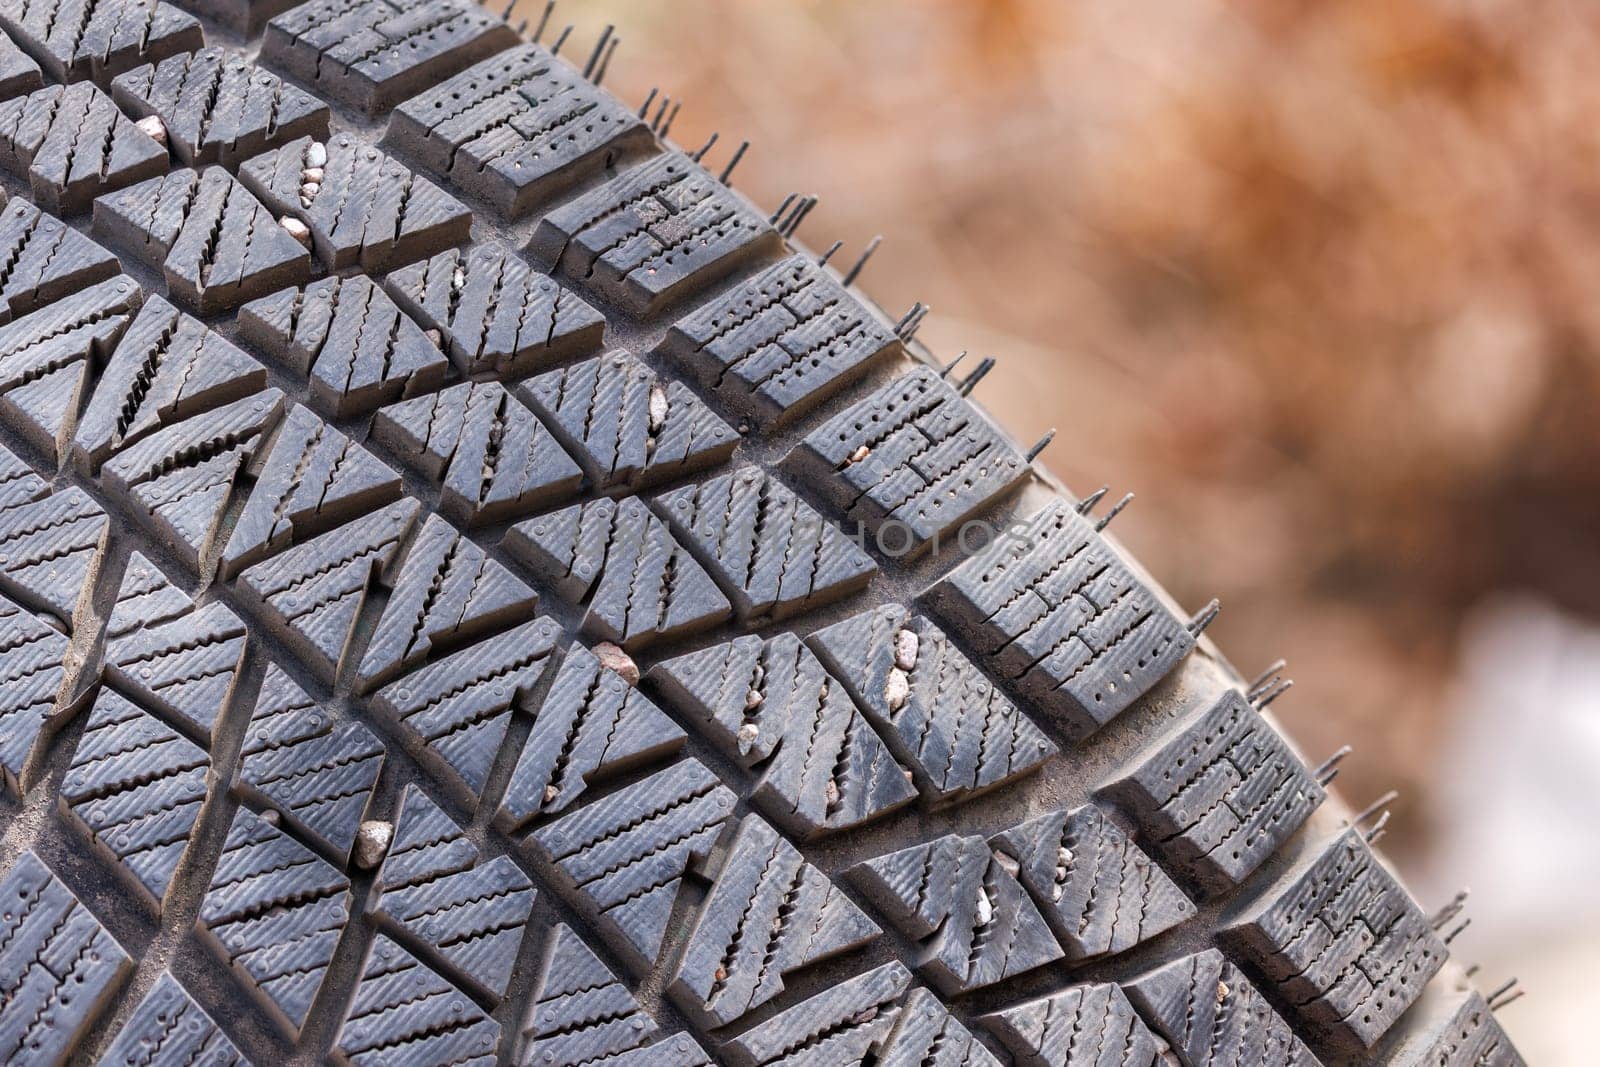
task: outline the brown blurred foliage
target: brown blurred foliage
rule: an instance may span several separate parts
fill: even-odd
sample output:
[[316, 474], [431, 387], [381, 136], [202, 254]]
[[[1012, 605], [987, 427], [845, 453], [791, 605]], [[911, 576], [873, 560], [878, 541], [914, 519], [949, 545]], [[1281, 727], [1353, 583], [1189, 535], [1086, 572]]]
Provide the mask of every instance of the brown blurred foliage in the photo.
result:
[[[1213, 634], [1246, 674], [1284, 654], [1301, 686], [1277, 708], [1313, 758], [1348, 740], [1358, 747], [1343, 784], [1358, 803], [1393, 784], [1414, 798], [1428, 789], [1463, 609], [1494, 588], [1529, 585], [1583, 611], [1600, 611], [1600, 439], [1591, 416], [1600, 387], [1600, 78], [1600, 8], [1552, 0], [1128, 3], [1124, 0], [810, 0], [799, 2], [601, 0], [559, 14], [580, 19], [576, 52], [609, 20], [626, 39], [607, 84], [635, 102], [654, 84], [687, 101], [673, 138], [694, 148], [719, 129], [718, 163], [743, 136], [755, 142], [735, 182], [766, 205], [795, 189], [823, 197], [800, 234], [817, 248], [844, 237], [847, 258], [877, 231], [889, 235], [863, 284], [896, 312], [918, 298], [936, 309], [921, 335], [946, 355], [965, 348], [1002, 359], [977, 396], [1024, 440], [1061, 425], [1045, 461], [1080, 492], [1105, 480], [1142, 498], [1117, 524], [1121, 537], [1191, 608], [1218, 594], [1225, 608]], [[1401, 829], [1423, 830], [1414, 806]]]

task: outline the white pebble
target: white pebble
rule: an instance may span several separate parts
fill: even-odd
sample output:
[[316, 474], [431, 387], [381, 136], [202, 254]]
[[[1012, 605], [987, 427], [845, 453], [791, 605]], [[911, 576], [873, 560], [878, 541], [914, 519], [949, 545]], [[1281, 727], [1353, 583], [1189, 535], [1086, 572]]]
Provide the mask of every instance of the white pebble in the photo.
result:
[[752, 710], [757, 707], [763, 702], [764, 698], [763, 694], [756, 689], [752, 689], [747, 692], [744, 704], [745, 711]]
[[313, 182], [306, 182], [299, 187], [301, 196], [314, 199], [320, 191], [320, 184]]
[[280, 225], [296, 240], [304, 246], [310, 247], [311, 242], [311, 234], [309, 228], [301, 220], [288, 216], [279, 219]]
[[668, 402], [666, 392], [659, 384], [654, 384], [650, 389], [648, 402], [649, 428], [652, 433], [658, 431], [665, 423], [668, 413]]
[[889, 672], [885, 690], [885, 700], [890, 711], [895, 711], [904, 706], [909, 696], [910, 690], [908, 677], [901, 668], [895, 667]]
[[993, 905], [985, 888], [980, 886], [977, 898], [977, 918], [980, 925], [987, 925], [992, 921], [994, 914]]
[[314, 141], [307, 149], [304, 159], [304, 166], [308, 168], [320, 168], [325, 166], [328, 157], [326, 147], [323, 143]]
[[458, 266], [454, 271], [452, 278], [452, 289], [458, 291], [465, 286], [466, 277], [464, 269]]
[[302, 170], [301, 177], [302, 182], [309, 182], [322, 183], [325, 172], [323, 167], [309, 167]]
[[365, 821], [360, 824], [356, 838], [354, 853], [354, 859], [357, 866], [363, 869], [370, 869], [375, 867], [384, 859], [393, 837], [393, 825], [383, 821]]
[[638, 666], [627, 653], [618, 646], [609, 642], [603, 642], [594, 646], [592, 652], [603, 667], [617, 674], [630, 686], [636, 686], [641, 678]]
[[136, 126], [143, 132], [164, 147], [168, 144], [167, 130], [160, 116], [151, 115], [137, 121]]
[[847, 465], [859, 462], [865, 459], [870, 454], [870, 450], [867, 445], [862, 445], [855, 450], [847, 459]]
[[917, 661], [919, 646], [919, 636], [914, 631], [903, 629], [896, 634], [895, 641], [895, 665], [906, 672], [914, 669]]
[[755, 723], [749, 722], [742, 725], [737, 734], [738, 749], [741, 755], [748, 754], [754, 746], [759, 737], [759, 726]]

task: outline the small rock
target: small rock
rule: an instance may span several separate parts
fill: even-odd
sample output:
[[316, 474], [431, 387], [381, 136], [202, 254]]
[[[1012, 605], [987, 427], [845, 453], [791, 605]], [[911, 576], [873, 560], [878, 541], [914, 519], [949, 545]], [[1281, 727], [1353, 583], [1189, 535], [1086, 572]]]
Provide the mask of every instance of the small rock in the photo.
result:
[[752, 722], [747, 722], [741, 726], [737, 734], [738, 749], [741, 755], [748, 754], [754, 746], [759, 737], [759, 728], [757, 724]]
[[895, 636], [895, 665], [902, 670], [911, 671], [915, 666], [917, 659], [919, 647], [919, 635], [911, 630], [902, 629]]
[[314, 199], [320, 191], [320, 183], [308, 182], [302, 184], [299, 188], [299, 192], [302, 197]]
[[289, 216], [285, 216], [279, 219], [279, 223], [293, 238], [304, 246], [311, 247], [311, 233], [305, 223], [298, 219]]
[[280, 823], [280, 817], [279, 813], [276, 809], [268, 808], [260, 813], [260, 818], [265, 822], [272, 826], [278, 826]]
[[357, 832], [354, 850], [354, 861], [360, 869], [371, 869], [377, 866], [385, 857], [393, 836], [393, 826], [386, 821], [362, 821]]
[[165, 125], [159, 116], [152, 115], [138, 120], [135, 124], [140, 130], [164, 147], [168, 145], [168, 137]]
[[443, 342], [442, 332], [436, 328], [425, 331], [425, 335], [430, 342], [436, 347], [441, 347]]
[[825, 797], [827, 809], [831, 811], [839, 803], [840, 797], [840, 793], [836, 782], [829, 780], [825, 787]]
[[546, 806], [552, 803], [560, 796], [560, 791], [556, 785], [553, 784], [546, 786], [543, 792], [543, 802]]
[[885, 698], [890, 711], [895, 711], [904, 706], [909, 696], [910, 690], [908, 677], [902, 669], [897, 667], [890, 670], [887, 680], [885, 691]]
[[976, 915], [980, 925], [987, 925], [993, 920], [994, 910], [993, 905], [985, 888], [980, 887], [978, 893], [976, 904]]
[[459, 266], [454, 269], [451, 283], [452, 287], [452, 291], [459, 291], [464, 287], [466, 279], [465, 270]]
[[627, 653], [615, 644], [608, 642], [602, 642], [593, 647], [592, 652], [603, 667], [617, 674], [630, 686], [637, 686], [640, 679], [640, 672], [638, 666]]
[[648, 403], [649, 429], [651, 433], [657, 432], [665, 423], [668, 413], [668, 402], [665, 390], [658, 384], [653, 384], [650, 390]]
[[1230, 990], [1224, 982], [1219, 981], [1217, 987], [1216, 1000], [1218, 1004], [1223, 1003], [1229, 995]]
[[304, 167], [310, 169], [321, 168], [325, 166], [327, 161], [327, 154], [326, 147], [323, 143], [313, 141], [306, 151], [304, 159]]
[[302, 171], [301, 178], [303, 183], [308, 182], [320, 184], [323, 181], [325, 173], [324, 168], [320, 167], [307, 167]]
[[862, 461], [870, 454], [870, 450], [868, 446], [862, 445], [855, 450], [846, 460], [846, 465], [853, 464]]
[[764, 700], [763, 694], [759, 690], [752, 689], [747, 692], [744, 703], [744, 709], [748, 711], [752, 710], [761, 705]]
[[299, 198], [302, 209], [310, 209], [312, 202], [310, 198], [303, 195]]

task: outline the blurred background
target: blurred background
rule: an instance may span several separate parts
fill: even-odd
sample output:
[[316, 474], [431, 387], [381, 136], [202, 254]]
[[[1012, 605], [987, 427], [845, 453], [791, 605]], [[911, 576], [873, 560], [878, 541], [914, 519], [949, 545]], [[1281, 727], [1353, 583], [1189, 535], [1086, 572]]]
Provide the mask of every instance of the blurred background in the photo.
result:
[[1121, 0], [744, 0], [588, 0], [563, 4], [554, 22], [578, 21], [569, 49], [581, 60], [608, 21], [625, 39], [606, 84], [636, 103], [655, 85], [685, 102], [672, 137], [691, 149], [721, 131], [708, 162], [717, 170], [742, 138], [754, 142], [734, 181], [762, 205], [794, 191], [822, 197], [800, 234], [817, 249], [843, 238], [846, 263], [879, 231], [887, 236], [862, 283], [895, 314], [921, 299], [935, 309], [919, 335], [946, 357], [966, 348], [1001, 361], [975, 395], [1025, 443], [1060, 427], [1044, 461], [1080, 493], [1106, 481], [1141, 498], [1116, 524], [1120, 538], [1191, 609], [1218, 595], [1225, 608], [1211, 632], [1246, 676], [1284, 655], [1298, 688], [1273, 707], [1311, 759], [1353, 743], [1340, 786], [1358, 808], [1391, 787], [1401, 791], [1386, 849], [1431, 911], [1465, 883], [1475, 924], [1455, 945], [1458, 958], [1481, 962], [1488, 987], [1516, 973], [1532, 993], [1502, 1016], [1533, 1064], [1593, 1063], [1600, 862], [1600, 419], [1600, 7], [1557, 0], [1251, 0], [1134, 4]]

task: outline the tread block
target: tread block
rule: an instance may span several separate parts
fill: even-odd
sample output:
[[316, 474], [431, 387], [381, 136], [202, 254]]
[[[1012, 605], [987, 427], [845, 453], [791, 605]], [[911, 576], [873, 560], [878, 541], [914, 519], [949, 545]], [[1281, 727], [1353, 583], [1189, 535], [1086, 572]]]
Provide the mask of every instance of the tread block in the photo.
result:
[[436, 515], [429, 515], [407, 554], [363, 657], [357, 676], [357, 688], [365, 692], [426, 661], [436, 651], [452, 648], [532, 615], [539, 598], [527, 585]]
[[8, 33], [0, 33], [0, 99], [6, 100], [33, 92], [43, 86], [43, 79], [38, 63], [17, 45]]
[[983, 1017], [984, 1024], [998, 1035], [1021, 1067], [1162, 1067], [1161, 1045], [1145, 1026], [1120, 988], [1110, 983], [1079, 985]]
[[247, 304], [238, 312], [242, 336], [300, 375], [309, 378], [311, 403], [330, 418], [364, 414], [386, 404], [439, 388], [450, 370], [443, 354], [370, 278], [357, 274], [351, 277], [333, 276], [314, 282], [302, 290], [287, 289]]
[[592, 484], [601, 489], [624, 486], [637, 490], [726, 462], [739, 442], [738, 434], [678, 381], [660, 380], [643, 363], [621, 350], [560, 370], [552, 371], [515, 387], [515, 391], [550, 424], [559, 440], [576, 457]]
[[292, 1037], [297, 1037], [323, 980], [349, 916], [349, 881], [345, 875], [247, 808], [238, 809], [199, 912], [198, 923], [227, 962], [257, 991], [269, 1012]]
[[238, 178], [270, 209], [280, 216], [294, 216], [307, 224], [318, 258], [332, 271], [359, 265], [366, 272], [380, 273], [439, 252], [470, 239], [471, 211], [427, 178], [418, 176], [398, 161], [342, 132], [324, 142], [305, 136], [243, 163]]
[[[161, 429], [221, 405], [254, 394], [268, 386], [266, 368], [193, 317], [182, 312], [158, 294], [147, 297], [108, 360], [79, 423], [71, 450], [80, 467], [92, 475], [115, 452]], [[101, 302], [119, 309], [118, 299], [138, 305], [137, 287], [124, 277], [90, 291], [106, 290]], [[52, 306], [59, 309], [70, 301]]]
[[108, 688], [100, 690], [60, 788], [60, 805], [129, 879], [145, 903], [159, 915], [206, 796], [210, 761], [205, 751], [156, 718]]
[[217, 163], [233, 170], [246, 159], [301, 136], [327, 137], [330, 114], [327, 105], [269, 72], [243, 59], [238, 53], [221, 47], [206, 47], [125, 72], [111, 83], [115, 102], [138, 117], [156, 116], [163, 122], [172, 151], [181, 162], [193, 168]]
[[0, 1061], [19, 1064], [63, 1064], [108, 1005], [133, 968], [130, 957], [83, 904], [32, 851], [24, 851], [0, 881], [0, 946], [0, 990], [4, 990], [5, 1011], [0, 1012]]
[[503, 742], [514, 708], [526, 705], [531, 692], [549, 668], [560, 630], [552, 620], [541, 617], [452, 653], [397, 679], [376, 693], [373, 706], [401, 729], [414, 755], [475, 804]]
[[0, 326], [0, 411], [54, 462], [61, 460], [95, 368], [105, 362], [132, 321], [140, 303], [140, 290], [130, 277], [122, 275], [93, 285]]
[[460, 871], [442, 874], [418, 885], [386, 890], [368, 906], [378, 921], [388, 923], [426, 945], [456, 980], [465, 983], [496, 1003], [505, 995], [536, 894], [531, 882], [509, 857], [501, 856]]
[[101, 467], [102, 484], [130, 501], [194, 571], [204, 570], [218, 548], [224, 516], [236, 484], [282, 414], [283, 396], [277, 389], [269, 389], [171, 424], [124, 448]]
[[479, 853], [452, 818], [434, 803], [414, 782], [405, 787], [397, 809], [393, 839], [375, 878], [370, 900], [376, 901], [386, 892], [421, 885], [439, 877], [469, 869], [476, 863]]
[[346, 862], [365, 814], [387, 752], [384, 745], [359, 722], [337, 722], [275, 664], [268, 667], [244, 740], [235, 791], [278, 811], [288, 824]]
[[1274, 852], [1326, 797], [1279, 734], [1236, 692], [1230, 690], [1206, 713], [1176, 734], [1140, 765], [1107, 787], [1106, 792], [1130, 812], [1148, 841], [1168, 862], [1180, 868], [1207, 892], [1218, 892], [1235, 886]]
[[115, 277], [122, 270], [116, 258], [104, 248], [21, 197], [12, 197], [0, 214], [0, 324], [83, 290], [94, 283]]
[[775, 229], [743, 200], [682, 152], [666, 151], [543, 215], [527, 247], [534, 257], [636, 315], [655, 313], [668, 303], [721, 278], [760, 255], [779, 252], [783, 241]]
[[29, 180], [34, 199], [57, 216], [74, 215], [88, 210], [95, 195], [165, 173], [169, 164], [168, 151], [137, 127], [102, 90], [89, 82], [65, 86], [53, 85], [0, 104], [0, 165]]
[[404, 5], [396, 0], [309, 0], [271, 20], [262, 43], [262, 60], [311, 85], [321, 95], [372, 116], [389, 109], [407, 97], [519, 42], [519, 35], [499, 17], [466, 0], [424, 0], [419, 4]]
[[1027, 893], [981, 837], [949, 835], [856, 864], [845, 874], [897, 928], [923, 947], [917, 965], [947, 996], [985, 987], [1063, 957], [1064, 953]]
[[200, 25], [195, 19], [164, 2], [145, 0], [45, 0], [36, 3], [8, 4], [0, 8], [0, 25], [42, 66], [53, 82], [74, 82], [89, 79], [106, 88], [113, 77], [136, 66], [202, 47], [204, 42]]
[[1170, 1044], [1169, 1055], [1176, 1057], [1180, 1067], [1210, 1067], [1215, 1064], [1258, 1064], [1262, 1067], [1319, 1067], [1319, 1062], [1242, 974], [1214, 948], [1176, 961], [1123, 985], [1125, 992], [1151, 1029]]
[[352, 1067], [381, 1067], [394, 1063], [455, 1067], [493, 1067], [501, 1031], [496, 1023], [449, 982], [425, 966], [401, 946], [380, 933], [371, 944], [355, 994], [335, 1042], [335, 1049]]
[[591, 1064], [605, 1067], [710, 1067], [711, 1062], [688, 1034], [665, 1035], [639, 1005], [631, 993], [568, 926], [558, 922], [551, 929], [541, 970], [522, 1029], [519, 1053], [514, 1062], [522, 1067], [578, 1067]]
[[42, 766], [47, 728], [61, 716], [69, 645], [67, 636], [12, 601], [0, 595], [0, 649], [6, 650], [0, 668], [0, 771], [6, 788], [18, 799], [32, 785]]
[[707, 629], [731, 616], [728, 600], [665, 524], [637, 497], [597, 499], [519, 523], [505, 534], [503, 545], [510, 554], [526, 564], [536, 577], [551, 584], [564, 601], [585, 606], [583, 632], [637, 650], [659, 639], [681, 636]]
[[834, 986], [786, 1010], [721, 1047], [725, 1058], [737, 1067], [765, 1067], [769, 1065], [838, 1064], [863, 1064], [875, 1061], [874, 1052], [886, 1045], [898, 1019], [900, 1006], [910, 987], [911, 975], [898, 961], [883, 965]]
[[245, 650], [247, 631], [236, 615], [217, 600], [199, 607], [138, 551], [131, 554], [105, 634], [105, 672], [112, 682], [167, 716], [192, 736], [208, 743], [220, 713], [230, 700]]
[[94, 234], [121, 247], [152, 268], [161, 270], [172, 298], [200, 315], [224, 311], [287, 286], [303, 284], [310, 274], [310, 254], [273, 217], [245, 187], [219, 166], [200, 172], [182, 169], [100, 197], [94, 202]]
[[490, 243], [479, 243], [466, 250], [450, 249], [389, 274], [384, 284], [391, 296], [411, 316], [445, 340], [449, 354], [464, 375], [489, 374], [503, 378], [520, 377], [576, 355], [586, 354], [601, 347], [605, 318], [583, 300], [502, 246]]
[[270, 447], [258, 464], [255, 481], [221, 556], [221, 569], [226, 578], [287, 548], [399, 500], [403, 489], [399, 475], [308, 409], [296, 404], [282, 421]]
[[258, 603], [270, 624], [325, 681], [332, 682], [343, 668], [349, 643], [366, 596], [379, 575], [389, 570], [420, 506], [414, 499], [407, 498], [289, 548], [242, 571], [237, 588]]
[[1194, 647], [1194, 639], [1185, 626], [1072, 505], [1059, 500], [1006, 531], [935, 585], [928, 595], [937, 612], [968, 638], [1022, 694], [1052, 715], [1075, 740], [1094, 732], [1151, 689]]
[[675, 323], [660, 347], [730, 407], [760, 427], [776, 427], [809, 410], [860, 376], [899, 344], [891, 329], [810, 258], [796, 253]]
[[1426, 1017], [1403, 1034], [1386, 1061], [1401, 1067], [1527, 1067], [1523, 1058], [1519, 1055], [1482, 996], [1474, 991], [1444, 994], [1430, 991], [1424, 994], [1423, 1004], [1430, 1010]]
[[882, 931], [759, 815], [742, 818], [729, 851], [728, 860], [715, 877], [668, 990], [711, 1029], [731, 1023], [783, 993], [785, 975], [876, 939]]
[[698, 760], [687, 759], [534, 830], [529, 839], [566, 880], [614, 945], [640, 971], [648, 970], [658, 957], [684, 874], [692, 863], [704, 863], [732, 814], [737, 798]]
[[865, 587], [877, 569], [871, 559], [839, 529], [824, 520], [777, 479], [759, 467], [748, 465], [701, 483], [688, 485], [661, 495], [659, 502], [674, 532], [692, 548], [731, 597], [736, 615], [742, 620], [784, 618], [837, 600]]
[[82, 490], [71, 486], [51, 493], [44, 480], [33, 478], [23, 484], [35, 491], [31, 497], [19, 490], [12, 502], [0, 504], [0, 591], [30, 611], [50, 614], [69, 632], [76, 628], [78, 616], [88, 605], [107, 539], [109, 520], [104, 511]]
[[705, 732], [728, 756], [760, 776], [750, 799], [768, 816], [804, 840], [848, 829], [885, 815], [916, 798], [916, 788], [845, 693], [796, 635], [781, 633], [766, 642], [754, 634], [666, 661], [650, 669], [649, 677], [668, 699], [701, 724]]
[[849, 521], [873, 532], [880, 547], [905, 557], [920, 555], [970, 516], [1026, 478], [1029, 466], [992, 424], [930, 368], [920, 367], [841, 411], [810, 433], [784, 460], [785, 467], [818, 489]]
[[655, 141], [644, 122], [614, 97], [589, 83], [578, 71], [536, 44], [522, 44], [478, 64], [402, 103], [391, 116], [385, 140], [473, 196], [487, 201], [508, 218], [521, 218], [557, 192], [599, 174], [618, 155], [652, 151]]
[[1059, 750], [1034, 723], [994, 686], [931, 620], [892, 603], [862, 613], [811, 634], [807, 641], [822, 663], [885, 737], [898, 758], [913, 770], [922, 789], [940, 803], [956, 803], [1032, 772]]
[[444, 390], [379, 409], [371, 435], [401, 461], [442, 486], [440, 510], [471, 526], [492, 523], [523, 516], [549, 503], [573, 498], [582, 480], [582, 471], [532, 412], [498, 382], [462, 382]]
[[1073, 962], [1125, 951], [1195, 915], [1198, 909], [1104, 812], [1091, 804], [1038, 816], [990, 838], [991, 847], [1017, 861], [1017, 879], [1028, 889]]
[[206, 1012], [195, 1002], [169, 971], [163, 971], [154, 985], [144, 996], [100, 1061], [107, 1066], [133, 1064], [149, 1067], [188, 1067], [197, 1063], [210, 1067], [251, 1067], [249, 1063]]
[[673, 754], [682, 747], [686, 735], [644, 695], [608, 669], [587, 649], [575, 643], [568, 649], [544, 699], [533, 712], [534, 721], [496, 813], [496, 821], [508, 829], [518, 828], [538, 816], [563, 812], [583, 796], [590, 784], [610, 775]]
[[1441, 968], [1448, 951], [1414, 901], [1375, 857], [1358, 829], [1350, 829], [1292, 872], [1284, 886], [1259, 902], [1220, 935], [1268, 980], [1275, 983], [1284, 1001], [1295, 1005], [1303, 1022], [1345, 1044], [1369, 1048], [1421, 994], [1429, 979]]

